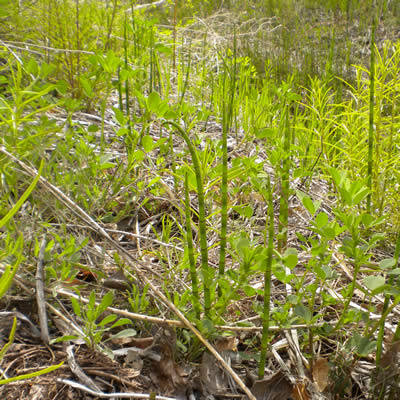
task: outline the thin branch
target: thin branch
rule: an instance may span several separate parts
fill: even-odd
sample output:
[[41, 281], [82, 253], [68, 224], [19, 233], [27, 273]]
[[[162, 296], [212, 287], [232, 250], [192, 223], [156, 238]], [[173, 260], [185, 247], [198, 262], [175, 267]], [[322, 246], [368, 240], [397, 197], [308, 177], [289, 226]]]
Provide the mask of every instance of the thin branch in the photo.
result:
[[45, 302], [44, 271], [44, 260], [46, 245], [46, 235], [44, 235], [42, 241], [39, 253], [39, 258], [36, 273], [36, 298], [38, 307], [39, 323], [40, 321], [41, 338], [44, 343], [49, 344], [50, 338], [47, 320], [46, 306]]

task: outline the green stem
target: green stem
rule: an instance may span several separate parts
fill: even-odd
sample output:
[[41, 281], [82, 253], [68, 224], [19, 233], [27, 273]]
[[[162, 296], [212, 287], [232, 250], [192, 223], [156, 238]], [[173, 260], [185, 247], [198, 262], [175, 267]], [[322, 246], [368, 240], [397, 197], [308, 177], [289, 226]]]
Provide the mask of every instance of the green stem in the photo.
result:
[[[390, 295], [386, 295], [380, 320], [378, 321], [379, 325], [379, 331], [377, 339], [376, 360], [376, 366], [379, 365], [383, 349], [384, 330], [385, 326], [385, 321], [388, 311], [389, 311]], [[393, 269], [396, 268], [399, 260], [400, 246], [400, 233], [399, 233], [396, 244], [395, 255], [394, 254], [395, 262]], [[389, 286], [393, 288], [394, 280], [394, 275], [391, 275], [388, 281]], [[397, 327], [396, 332], [400, 329]]]
[[333, 331], [338, 331], [342, 325], [345, 318], [346, 318], [346, 314], [353, 296], [357, 280], [357, 277], [362, 264], [363, 263], [357, 262], [354, 268], [353, 276], [352, 281], [350, 285], [350, 289], [348, 294], [347, 295], [346, 301], [343, 307], [343, 309], [340, 317]]
[[264, 297], [263, 316], [262, 325], [263, 329], [262, 332], [261, 345], [260, 360], [258, 374], [261, 380], [264, 376], [265, 365], [266, 361], [267, 349], [269, 341], [270, 306], [271, 288], [272, 264], [274, 229], [274, 214], [272, 194], [271, 186], [269, 176], [268, 179], [268, 193], [269, 197], [268, 202], [268, 216], [267, 220], [268, 225], [267, 229], [268, 233], [268, 239], [267, 256], [265, 261], [264, 284]]
[[[225, 101], [222, 106], [223, 110], [222, 139], [222, 172], [221, 195], [221, 219], [220, 242], [219, 268], [218, 277], [221, 278], [225, 275], [225, 270], [227, 237], [227, 216], [228, 194], [228, 166], [227, 143], [227, 138], [228, 132], [232, 124], [233, 108], [235, 95], [236, 77], [236, 34], [234, 34], [233, 70], [231, 75], [230, 95], [230, 100], [228, 106], [228, 110], [225, 109]], [[217, 293], [220, 297], [222, 294], [220, 288]], [[229, 76], [229, 70], [227, 73]]]
[[196, 271], [196, 264], [194, 254], [193, 240], [192, 236], [191, 217], [191, 211], [189, 195], [189, 191], [188, 176], [185, 172], [185, 203], [186, 225], [186, 236], [188, 252], [191, 278], [192, 284], [192, 292], [194, 300], [194, 306], [196, 318], [200, 320], [200, 312], [201, 314], [199, 295], [197, 274]]
[[374, 109], [375, 87], [375, 39], [376, 21], [376, 17], [374, 14], [372, 24], [370, 55], [370, 88], [369, 111], [369, 125], [368, 148], [368, 157], [367, 178], [367, 182], [370, 192], [367, 197], [367, 212], [371, 213], [372, 190], [373, 158], [374, 131]]
[[162, 125], [169, 125], [175, 128], [185, 141], [189, 149], [192, 159], [194, 171], [195, 171], [198, 196], [199, 212], [199, 229], [200, 241], [201, 263], [201, 268], [203, 277], [204, 295], [204, 311], [206, 319], [211, 319], [211, 288], [214, 276], [213, 275], [213, 271], [208, 264], [208, 249], [205, 210], [205, 202], [202, 176], [201, 171], [200, 164], [196, 150], [191, 141], [187, 133], [176, 123], [172, 121], [167, 121]]
[[278, 250], [280, 254], [286, 249], [287, 243], [288, 214], [289, 191], [289, 187], [290, 151], [290, 143], [291, 139], [289, 121], [289, 106], [285, 105], [285, 121], [284, 134], [283, 153], [283, 157], [281, 177], [281, 189], [280, 204], [279, 227], [279, 231]]

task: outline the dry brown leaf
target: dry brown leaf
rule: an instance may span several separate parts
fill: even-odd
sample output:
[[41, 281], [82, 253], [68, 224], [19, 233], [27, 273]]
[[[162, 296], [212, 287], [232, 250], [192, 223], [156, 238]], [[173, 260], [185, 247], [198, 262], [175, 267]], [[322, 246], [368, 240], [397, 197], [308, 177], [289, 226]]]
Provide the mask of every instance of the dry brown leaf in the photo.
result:
[[214, 345], [215, 349], [220, 353], [226, 350], [237, 351], [237, 346], [238, 340], [235, 336], [232, 336], [228, 337], [219, 337], [219, 338], [215, 340]]
[[398, 368], [397, 361], [397, 357], [400, 352], [400, 340], [389, 343], [387, 346], [387, 350], [386, 351], [383, 355], [380, 361], [380, 367], [383, 369], [394, 368]]
[[282, 371], [280, 371], [268, 378], [256, 381], [252, 386], [251, 391], [257, 400], [277, 400], [288, 399], [292, 397], [293, 391], [293, 387], [287, 379]]
[[320, 357], [314, 362], [313, 367], [313, 379], [319, 391], [322, 392], [325, 390], [328, 384], [329, 378], [330, 367], [327, 359], [322, 357]]
[[200, 380], [203, 392], [208, 395], [215, 395], [227, 393], [229, 389], [229, 381], [227, 376], [216, 361], [214, 356], [208, 352], [204, 352], [202, 356], [202, 361], [200, 367]]
[[160, 329], [154, 337], [154, 344], [150, 347], [153, 352], [157, 352], [161, 358], [159, 362], [153, 361], [153, 369], [151, 376], [154, 383], [164, 392], [172, 392], [179, 388], [186, 387], [188, 383], [187, 373], [174, 361], [174, 356], [176, 341], [176, 335], [172, 328], [165, 327]]
[[119, 270], [115, 272], [115, 273], [108, 277], [104, 279], [103, 284], [104, 287], [112, 289], [121, 290], [125, 290], [129, 289], [130, 285], [130, 283], [128, 279], [127, 279], [122, 271]]
[[293, 388], [292, 396], [293, 400], [310, 400], [310, 397], [304, 384], [305, 383], [297, 383]]

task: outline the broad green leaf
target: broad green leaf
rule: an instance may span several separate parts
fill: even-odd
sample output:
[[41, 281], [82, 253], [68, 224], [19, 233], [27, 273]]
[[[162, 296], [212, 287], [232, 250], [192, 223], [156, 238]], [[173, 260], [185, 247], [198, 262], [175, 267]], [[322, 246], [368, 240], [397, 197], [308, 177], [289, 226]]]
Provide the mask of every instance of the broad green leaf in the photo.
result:
[[368, 355], [374, 351], [375, 351], [376, 345], [376, 341], [372, 341], [371, 339], [363, 337], [356, 332], [353, 335], [352, 342], [355, 347], [356, 352], [359, 356], [364, 357], [368, 356]]
[[380, 261], [379, 265], [380, 269], [385, 270], [393, 268], [396, 264], [396, 260], [393, 258], [388, 258]]
[[321, 201], [317, 201], [313, 202], [311, 198], [301, 191], [297, 190], [296, 193], [297, 196], [300, 200], [303, 205], [311, 215], [311, 216], [315, 216], [314, 215], [319, 208], [321, 204]]
[[113, 113], [114, 111], [114, 116], [117, 121], [121, 127], [125, 125], [126, 123], [126, 119], [123, 113], [119, 108], [113, 107], [112, 106]]
[[272, 138], [273, 137], [276, 135], [276, 128], [263, 128], [259, 129], [256, 129], [255, 134], [258, 139]]
[[247, 205], [237, 205], [239, 206], [234, 206], [233, 209], [240, 215], [249, 219], [253, 214], [253, 209], [251, 206]]
[[32, 58], [30, 58], [28, 62], [25, 64], [25, 68], [28, 73], [31, 74], [36, 77], [38, 73], [38, 65], [36, 61]]
[[312, 314], [309, 308], [305, 307], [305, 306], [300, 304], [295, 307], [294, 308], [294, 313], [298, 316], [302, 318], [306, 323], [310, 322], [312, 318]]
[[136, 337], [137, 335], [137, 331], [133, 329], [125, 329], [112, 336], [110, 339], [114, 339], [132, 337]]
[[90, 80], [82, 76], [79, 79], [85, 95], [90, 98], [93, 96], [93, 88], [91, 83]]
[[363, 279], [364, 286], [365, 285], [369, 290], [373, 291], [377, 290], [379, 288], [383, 287], [385, 284], [385, 278], [382, 276], [368, 276]]
[[329, 223], [329, 219], [328, 215], [324, 212], [320, 212], [316, 217], [314, 221], [314, 225], [319, 228], [323, 228], [324, 227]]
[[242, 288], [248, 298], [249, 297], [254, 296], [256, 293], [256, 289], [251, 286], [247, 285], [246, 285]]
[[92, 124], [88, 126], [88, 132], [93, 133], [98, 132], [99, 130], [99, 126], [94, 124]]
[[148, 109], [153, 112], [157, 113], [159, 104], [160, 104], [161, 100], [159, 94], [156, 92], [151, 92], [148, 97], [147, 101]]
[[134, 160], [139, 162], [143, 161], [145, 157], [145, 153], [141, 150], [136, 150], [133, 156]]
[[387, 272], [388, 275], [400, 275], [400, 268], [396, 268], [392, 270]]
[[296, 249], [292, 248], [288, 248], [285, 252], [283, 257], [283, 261], [284, 265], [290, 269], [292, 269], [297, 265], [298, 261], [298, 257]]
[[142, 145], [145, 151], [145, 152], [149, 152], [153, 149], [155, 145], [154, 140], [150, 135], [144, 135], [142, 139]]
[[172, 109], [171, 108], [165, 112], [164, 115], [163, 115], [166, 120], [176, 120], [178, 117], [178, 113]]

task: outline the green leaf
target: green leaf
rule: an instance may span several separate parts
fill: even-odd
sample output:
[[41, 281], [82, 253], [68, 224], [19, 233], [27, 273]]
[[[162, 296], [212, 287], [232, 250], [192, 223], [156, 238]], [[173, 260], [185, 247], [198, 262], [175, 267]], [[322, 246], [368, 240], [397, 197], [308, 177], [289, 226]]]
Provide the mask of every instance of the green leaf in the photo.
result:
[[283, 283], [288, 283], [296, 276], [293, 274], [286, 274], [286, 271], [284, 266], [278, 263], [275, 263], [272, 267], [272, 271], [274, 275], [277, 279]]
[[8, 265], [5, 269], [0, 279], [0, 298], [2, 298], [8, 290], [16, 273], [18, 268], [18, 264], [17, 264], [13, 266], [12, 267]]
[[132, 321], [130, 319], [126, 318], [122, 318], [120, 319], [111, 326], [111, 329], [117, 327], [124, 325], [131, 325], [132, 323]]
[[392, 270], [387, 272], [388, 275], [400, 275], [400, 268], [396, 268]]
[[44, 161], [42, 159], [37, 175], [33, 181], [27, 189], [12, 208], [0, 221], [0, 228], [6, 224], [16, 213], [20, 208], [32, 192], [40, 178], [42, 170], [44, 165]]
[[354, 332], [352, 340], [353, 345], [355, 346], [356, 352], [359, 356], [364, 357], [368, 356], [370, 354], [374, 351], [375, 351], [376, 345], [376, 341], [373, 341], [368, 338], [363, 337], [356, 332]]
[[109, 315], [108, 315], [103, 319], [102, 320], [98, 325], [100, 326], [104, 326], [115, 321], [117, 319], [117, 315], [115, 314], [111, 314]]
[[324, 212], [320, 212], [316, 217], [314, 221], [314, 225], [319, 228], [323, 228], [324, 227], [329, 223], [329, 219], [328, 215]]
[[296, 249], [292, 248], [288, 248], [285, 252], [283, 257], [283, 261], [284, 265], [290, 269], [292, 269], [297, 265], [298, 261], [298, 257]]
[[34, 58], [30, 58], [28, 62], [25, 65], [26, 71], [30, 74], [31, 74], [36, 77], [38, 74], [38, 66]]
[[253, 207], [250, 206], [250, 205], [246, 205], [248, 206], [245, 206], [243, 210], [244, 212], [245, 217], [249, 219], [253, 216]]
[[71, 297], [71, 303], [73, 308], [74, 314], [81, 318], [82, 316], [81, 311], [81, 307], [78, 301], [75, 297]]
[[6, 379], [0, 380], [0, 385], [8, 384], [8, 383], [26, 379], [34, 378], [35, 377], [46, 374], [55, 370], [61, 367], [64, 363], [65, 362], [61, 362], [60, 364], [48, 367], [38, 371], [27, 374], [25, 374], [10, 378]]
[[256, 129], [255, 134], [258, 139], [273, 138], [276, 134], [276, 128], [258, 128], [260, 129]]
[[88, 308], [90, 309], [94, 309], [95, 307], [96, 299], [96, 295], [94, 290], [92, 290], [89, 297]]
[[243, 290], [245, 293], [247, 297], [251, 297], [255, 295], [257, 291], [252, 286], [246, 285], [243, 288]]
[[93, 88], [90, 80], [82, 76], [81, 76], [79, 80], [83, 89], [85, 95], [90, 98], [93, 96]]
[[52, 344], [65, 341], [69, 341], [78, 339], [79, 337], [75, 335], [64, 335], [66, 336], [59, 337], [51, 340], [49, 344], [51, 345]]
[[239, 214], [244, 217], [248, 218], [248, 219], [252, 217], [253, 213], [253, 209], [251, 206], [247, 205], [238, 205], [233, 207], [233, 209]]
[[114, 116], [117, 121], [121, 127], [125, 125], [127, 120], [126, 119], [123, 113], [119, 108], [113, 107], [112, 106], [113, 113], [114, 111]]
[[99, 158], [100, 169], [102, 170], [114, 167], [115, 165], [115, 163], [109, 161], [110, 158], [112, 158], [112, 155], [108, 154], [101, 154]]
[[383, 270], [392, 269], [396, 264], [396, 260], [393, 258], [389, 258], [381, 260], [379, 264], [379, 268]]
[[148, 97], [147, 100], [147, 105], [149, 110], [153, 112], [157, 113], [159, 104], [160, 104], [161, 100], [159, 94], [156, 92], [151, 92]]
[[[66, 80], [59, 80], [55, 85], [55, 89], [62, 95], [63, 95], [67, 94], [69, 86]], [[75, 106], [79, 104], [79, 101], [75, 102], [73, 101], [77, 99], [69, 99], [69, 105], [75, 105]]]
[[110, 305], [111, 307], [114, 297], [114, 295], [112, 291], [110, 291], [106, 293], [102, 299], [96, 311], [97, 316], [100, 316]]
[[294, 313], [301, 318], [304, 319], [305, 322], [308, 323], [310, 322], [312, 318], [312, 314], [309, 308], [305, 307], [305, 306], [300, 304], [295, 307], [294, 308]]
[[368, 276], [363, 279], [364, 286], [365, 285], [369, 290], [374, 291], [384, 286], [385, 284], [385, 278], [382, 276]]
[[0, 360], [2, 360], [5, 354], [9, 348], [12, 344], [14, 339], [17, 326], [17, 319], [18, 318], [14, 317], [12, 327], [9, 335], [9, 339], [8, 341], [3, 347], [0, 351]]
[[124, 330], [123, 330], [114, 335], [112, 335], [110, 339], [115, 339], [131, 337], [136, 337], [137, 335], [137, 331], [133, 329], [126, 329]]
[[40, 77], [43, 79], [45, 79], [56, 70], [57, 67], [53, 64], [49, 64], [45, 62], [41, 62], [40, 69]]
[[163, 115], [166, 120], [176, 120], [178, 117], [178, 113], [172, 109], [171, 108], [165, 112], [164, 115]]
[[296, 194], [297, 196], [303, 205], [311, 215], [311, 216], [315, 216], [314, 215], [319, 208], [321, 204], [321, 201], [317, 201], [313, 202], [311, 198], [304, 193], [298, 190], [297, 189]]
[[200, 326], [199, 327], [200, 331], [203, 333], [211, 333], [215, 330], [213, 322], [209, 319], [205, 318], [203, 319], [204, 320], [198, 321]]
[[142, 139], [142, 145], [145, 151], [145, 152], [149, 152], [153, 149], [155, 145], [154, 140], [150, 135], [144, 135]]
[[88, 132], [90, 133], [94, 133], [99, 131], [99, 126], [94, 124], [92, 124], [88, 126]]
[[145, 156], [145, 153], [141, 150], [136, 150], [133, 156], [134, 160], [139, 162], [144, 160]]
[[172, 48], [168, 46], [167, 46], [163, 43], [156, 43], [154, 47], [154, 51], [155, 50], [160, 53], [166, 54], [167, 55], [171, 55], [172, 53]]

